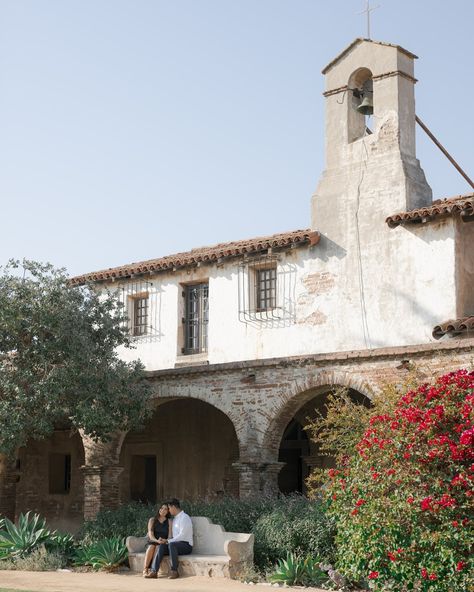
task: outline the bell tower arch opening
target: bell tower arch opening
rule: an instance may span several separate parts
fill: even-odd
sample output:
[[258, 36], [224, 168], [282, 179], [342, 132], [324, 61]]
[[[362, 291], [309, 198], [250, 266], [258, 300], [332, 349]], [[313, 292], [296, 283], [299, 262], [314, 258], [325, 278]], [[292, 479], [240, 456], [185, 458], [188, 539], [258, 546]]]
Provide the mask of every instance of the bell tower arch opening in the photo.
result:
[[371, 135], [373, 131], [371, 120], [374, 110], [374, 87], [372, 77], [372, 73], [368, 68], [362, 67], [353, 72], [348, 81], [347, 120], [348, 143], [351, 143], [367, 135]]

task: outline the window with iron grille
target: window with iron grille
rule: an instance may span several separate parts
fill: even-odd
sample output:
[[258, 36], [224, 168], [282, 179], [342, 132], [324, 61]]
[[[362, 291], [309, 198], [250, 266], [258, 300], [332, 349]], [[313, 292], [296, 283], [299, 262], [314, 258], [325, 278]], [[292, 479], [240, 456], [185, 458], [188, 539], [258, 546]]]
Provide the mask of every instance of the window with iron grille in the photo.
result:
[[271, 267], [258, 269], [255, 270], [256, 278], [255, 276], [256, 300], [256, 308], [257, 312], [270, 310], [276, 308], [276, 286], [277, 270], [275, 265]]
[[184, 343], [183, 354], [193, 354], [206, 352], [208, 348], [208, 328], [209, 316], [208, 299], [209, 287], [207, 283], [186, 286], [183, 293], [185, 301], [184, 332]]
[[146, 335], [148, 327], [148, 296], [141, 296], [133, 298], [133, 318], [132, 335], [137, 336]]
[[295, 306], [296, 265], [282, 253], [267, 253], [256, 256], [247, 256], [238, 265], [238, 307], [239, 321], [257, 326], [264, 324], [273, 327], [279, 327], [288, 326], [295, 321]]

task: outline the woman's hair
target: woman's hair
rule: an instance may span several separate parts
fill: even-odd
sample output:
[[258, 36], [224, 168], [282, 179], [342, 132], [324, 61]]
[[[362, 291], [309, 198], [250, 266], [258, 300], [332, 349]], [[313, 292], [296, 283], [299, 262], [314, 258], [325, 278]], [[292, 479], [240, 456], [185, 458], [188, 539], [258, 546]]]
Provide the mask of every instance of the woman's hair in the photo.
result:
[[[164, 506], [168, 507], [168, 503], [166, 502], [162, 502], [161, 504], [157, 506], [156, 512], [154, 518], [154, 520], [157, 520], [159, 517], [161, 508]], [[169, 510], [166, 515], [166, 518], [170, 518], [170, 515]]]

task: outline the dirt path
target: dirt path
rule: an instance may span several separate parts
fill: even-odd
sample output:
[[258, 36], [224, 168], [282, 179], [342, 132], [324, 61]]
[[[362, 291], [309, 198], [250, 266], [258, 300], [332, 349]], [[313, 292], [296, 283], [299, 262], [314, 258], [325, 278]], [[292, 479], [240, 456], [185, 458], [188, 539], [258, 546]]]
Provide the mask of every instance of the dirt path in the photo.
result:
[[[248, 585], [232, 580], [220, 578], [188, 577], [171, 580], [162, 577], [156, 580], [145, 580], [140, 575], [128, 573], [111, 574], [105, 573], [43, 572], [8, 571], [1, 570], [0, 575], [0, 589], [25, 590], [40, 592], [146, 592], [240, 592], [263, 592], [276, 589], [267, 585]], [[315, 588], [306, 588], [304, 592], [324, 592]]]

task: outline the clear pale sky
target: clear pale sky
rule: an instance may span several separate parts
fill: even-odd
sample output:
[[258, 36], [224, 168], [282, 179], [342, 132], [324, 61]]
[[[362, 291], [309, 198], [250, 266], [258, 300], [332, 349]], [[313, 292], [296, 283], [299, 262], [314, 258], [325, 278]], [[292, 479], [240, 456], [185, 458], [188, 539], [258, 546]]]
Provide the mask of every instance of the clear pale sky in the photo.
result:
[[[357, 36], [365, 36], [364, 1], [353, 0], [0, 0], [0, 196], [1, 210], [0, 265], [10, 258], [28, 257], [66, 267], [72, 275], [159, 256], [207, 244], [308, 227], [310, 223], [310, 198], [323, 167], [323, 79], [320, 70]], [[399, 44], [421, 57], [416, 63], [417, 112], [466, 170], [474, 178], [473, 53], [474, 2], [470, 0], [372, 0], [382, 6], [372, 14], [372, 38]], [[436, 198], [470, 192], [467, 184], [420, 131], [417, 152]]]

